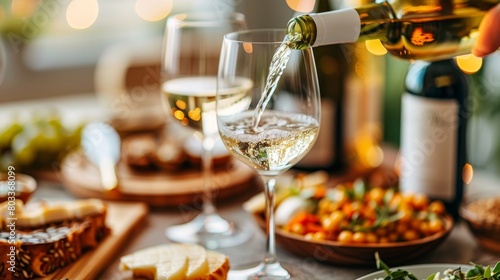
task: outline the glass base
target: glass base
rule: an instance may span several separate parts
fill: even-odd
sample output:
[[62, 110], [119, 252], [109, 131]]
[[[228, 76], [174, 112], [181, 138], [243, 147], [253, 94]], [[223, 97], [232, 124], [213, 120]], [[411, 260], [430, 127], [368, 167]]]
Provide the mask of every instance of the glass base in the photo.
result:
[[165, 232], [167, 238], [173, 242], [184, 243], [196, 243], [201, 245], [208, 249], [226, 248], [239, 245], [251, 238], [251, 230], [245, 230], [238, 225], [232, 222], [228, 222], [217, 214], [203, 215], [205, 214], [200, 214], [191, 221], [185, 224], [177, 225], [168, 227]]
[[235, 267], [230, 270], [228, 274], [228, 279], [235, 280], [281, 280], [285, 279], [298, 280], [316, 280], [315, 275], [309, 272], [301, 270], [295, 265], [284, 263], [283, 262], [279, 263], [271, 264], [266, 266], [263, 262], [259, 263], [254, 263]]

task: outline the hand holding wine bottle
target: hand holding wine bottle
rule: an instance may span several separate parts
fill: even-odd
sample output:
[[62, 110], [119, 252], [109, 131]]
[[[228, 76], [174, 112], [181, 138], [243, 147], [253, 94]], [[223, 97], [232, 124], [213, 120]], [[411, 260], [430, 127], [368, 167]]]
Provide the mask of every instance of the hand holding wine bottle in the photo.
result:
[[479, 57], [485, 56], [494, 52], [500, 48], [500, 34], [498, 28], [500, 25], [500, 3], [487, 12], [481, 23], [479, 27], [479, 34], [477, 38], [476, 42], [472, 50], [473, 54]]
[[380, 40], [389, 53], [397, 57], [416, 60], [437, 61], [469, 53], [475, 44], [479, 27], [488, 12], [488, 16], [484, 21], [483, 28], [488, 38], [479, 41], [480, 46], [488, 46], [482, 51], [492, 51], [498, 47], [500, 39], [493, 39], [495, 29], [498, 25], [498, 16], [497, 7], [500, 0], [452, 0], [432, 1], [427, 5], [423, 5], [407, 0], [386, 0], [356, 7], [327, 12], [302, 15], [294, 18], [289, 21], [287, 28], [291, 48], [298, 49], [326, 45], [371, 40]]

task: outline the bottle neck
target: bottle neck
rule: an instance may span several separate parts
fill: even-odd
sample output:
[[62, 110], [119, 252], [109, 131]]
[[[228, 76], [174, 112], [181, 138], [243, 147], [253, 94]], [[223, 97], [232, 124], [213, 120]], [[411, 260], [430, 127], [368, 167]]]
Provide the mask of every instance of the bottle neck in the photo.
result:
[[292, 18], [288, 23], [287, 28], [287, 36], [290, 43], [291, 48], [303, 50], [308, 48], [312, 46], [316, 40], [316, 27], [314, 21], [310, 15], [303, 15], [296, 17]]
[[289, 38], [293, 43], [291, 48], [300, 49], [304, 49], [308, 47], [344, 43], [349, 43], [371, 39], [387, 39], [389, 25], [397, 18], [390, 5], [386, 1], [379, 3], [373, 3], [354, 8], [349, 8], [326, 12], [309, 14], [296, 17], [289, 21], [287, 28]]
[[[411, 65], [407, 74], [405, 81], [405, 88], [408, 93], [415, 95], [438, 99], [456, 99], [463, 105], [468, 94], [469, 83], [467, 75], [458, 68], [453, 59], [446, 59], [432, 62], [422, 61], [417, 61]], [[466, 108], [461, 109], [465, 110]]]
[[314, 22], [316, 30], [316, 38], [312, 46], [317, 46], [341, 43], [347, 43], [356, 42], [359, 38], [361, 23], [359, 16], [355, 9], [351, 8], [328, 12], [312, 14], [310, 16]]

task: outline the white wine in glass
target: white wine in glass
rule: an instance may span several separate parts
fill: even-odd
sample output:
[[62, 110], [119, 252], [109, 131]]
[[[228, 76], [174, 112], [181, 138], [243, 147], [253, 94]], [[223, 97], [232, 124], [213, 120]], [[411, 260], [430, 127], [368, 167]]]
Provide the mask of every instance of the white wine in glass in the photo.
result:
[[[260, 263], [247, 269], [232, 268], [228, 279], [315, 279], [312, 275], [295, 267], [288, 267], [279, 261], [276, 252], [274, 216], [274, 194], [276, 178], [294, 165], [310, 150], [316, 139], [320, 124], [320, 98], [316, 71], [312, 49], [294, 50], [284, 43], [285, 30], [274, 30], [253, 30], [230, 33], [225, 35], [221, 52], [218, 75], [217, 100], [217, 117], [219, 132], [222, 140], [232, 155], [255, 170], [264, 181], [266, 202], [266, 230], [267, 238], [265, 255]], [[236, 95], [227, 95], [228, 88], [238, 87], [244, 80], [249, 86], [244, 94]]]
[[238, 13], [221, 14], [200, 12], [174, 15], [167, 20], [164, 43], [162, 70], [162, 97], [165, 109], [169, 115], [175, 122], [192, 130], [197, 138], [201, 140], [202, 152], [201, 156], [204, 181], [203, 192], [203, 199], [201, 213], [191, 221], [184, 224], [172, 226], [166, 229], [167, 238], [175, 242], [198, 243], [210, 249], [235, 246], [247, 240], [251, 236], [236, 223], [225, 219], [220, 216], [213, 202], [212, 187], [212, 152], [218, 136], [215, 108], [215, 99], [217, 79], [217, 71], [221, 45], [224, 34], [246, 28], [244, 16]]

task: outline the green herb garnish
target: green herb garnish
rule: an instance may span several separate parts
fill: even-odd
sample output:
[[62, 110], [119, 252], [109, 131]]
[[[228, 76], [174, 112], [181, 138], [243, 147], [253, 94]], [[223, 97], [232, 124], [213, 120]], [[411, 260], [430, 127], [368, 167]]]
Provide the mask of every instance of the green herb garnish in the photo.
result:
[[[467, 273], [462, 272], [461, 268], [456, 268], [447, 276], [449, 280], [500, 280], [500, 260], [492, 269], [489, 265], [485, 267], [471, 262], [474, 267], [466, 272]], [[420, 280], [410, 272], [402, 269], [391, 271], [390, 267], [381, 260], [377, 251], [375, 255], [377, 269], [381, 269], [385, 271], [387, 275], [383, 280]], [[430, 275], [425, 280], [439, 280], [435, 279], [437, 272]]]

